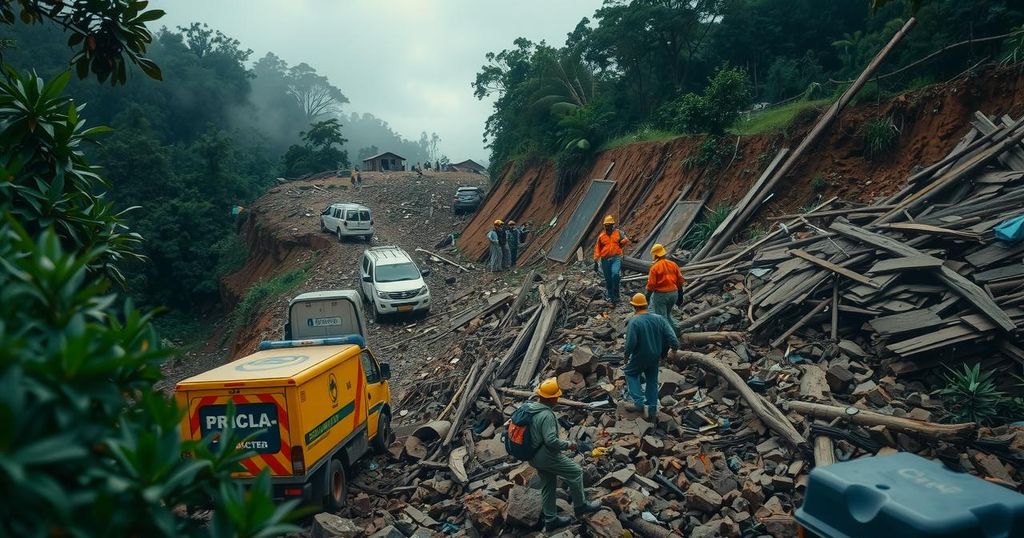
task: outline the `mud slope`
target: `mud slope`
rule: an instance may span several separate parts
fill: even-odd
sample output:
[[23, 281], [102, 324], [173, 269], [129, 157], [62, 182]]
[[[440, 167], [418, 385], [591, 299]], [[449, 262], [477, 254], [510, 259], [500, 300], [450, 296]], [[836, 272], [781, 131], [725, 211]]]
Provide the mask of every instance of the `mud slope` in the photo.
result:
[[[848, 201], [865, 202], [896, 191], [916, 166], [927, 165], [944, 157], [968, 130], [974, 111], [980, 110], [990, 115], [1010, 114], [1018, 117], [1024, 110], [1024, 77], [1016, 70], [991, 70], [980, 76], [937, 85], [904, 94], [881, 104], [866, 104], [849, 108], [784, 180], [759, 218], [792, 212], [821, 197], [837, 196]], [[781, 147], [795, 148], [817, 118], [811, 116], [783, 131], [746, 137], [726, 136], [734, 156], [721, 166], [689, 166], [684, 162], [698, 150], [704, 137], [683, 137], [663, 142], [635, 143], [598, 154], [587, 177], [600, 179], [611, 164], [615, 164], [608, 178], [617, 181], [616, 188], [603, 211], [617, 215], [626, 234], [637, 239], [647, 235], [669, 203], [684, 189], [689, 189], [687, 199], [700, 200], [707, 196], [707, 206], [738, 201]], [[554, 167], [550, 161], [526, 169], [518, 178], [507, 177], [514, 167], [509, 166], [487, 202], [465, 228], [459, 245], [467, 259], [479, 259], [486, 251], [485, 234], [494, 218], [514, 218], [519, 222], [531, 221], [537, 230], [520, 259], [527, 263], [548, 250], [586, 191], [589, 181], [581, 181], [562, 204], [553, 203]], [[890, 115], [901, 132], [897, 146], [886, 155], [872, 160], [865, 158], [861, 133], [866, 121]], [[819, 176], [829, 184], [823, 192], [814, 192], [810, 184]], [[587, 245], [592, 244], [596, 230], [587, 237]]]

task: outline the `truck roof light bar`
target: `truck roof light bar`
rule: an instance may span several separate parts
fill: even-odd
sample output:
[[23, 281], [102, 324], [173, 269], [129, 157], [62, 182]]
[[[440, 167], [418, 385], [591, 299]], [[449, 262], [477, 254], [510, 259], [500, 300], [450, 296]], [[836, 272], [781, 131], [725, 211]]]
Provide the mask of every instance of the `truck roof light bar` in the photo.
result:
[[265, 350], [328, 345], [357, 345], [361, 348], [365, 348], [365, 341], [362, 336], [355, 334], [346, 336], [299, 340], [285, 340], [263, 341], [258, 345], [258, 350]]

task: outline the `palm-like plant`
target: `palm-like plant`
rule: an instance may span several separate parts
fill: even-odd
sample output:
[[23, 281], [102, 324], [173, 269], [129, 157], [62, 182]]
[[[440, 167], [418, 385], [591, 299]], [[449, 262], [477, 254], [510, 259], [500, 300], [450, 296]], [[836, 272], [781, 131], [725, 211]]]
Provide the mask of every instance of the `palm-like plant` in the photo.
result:
[[940, 392], [945, 402], [947, 411], [957, 420], [979, 423], [989, 423], [998, 416], [999, 410], [1006, 402], [1007, 398], [1005, 393], [997, 389], [993, 380], [993, 371], [980, 371], [980, 364], [976, 364], [972, 367], [965, 364], [962, 370], [957, 370], [950, 368], [946, 376], [947, 386]]

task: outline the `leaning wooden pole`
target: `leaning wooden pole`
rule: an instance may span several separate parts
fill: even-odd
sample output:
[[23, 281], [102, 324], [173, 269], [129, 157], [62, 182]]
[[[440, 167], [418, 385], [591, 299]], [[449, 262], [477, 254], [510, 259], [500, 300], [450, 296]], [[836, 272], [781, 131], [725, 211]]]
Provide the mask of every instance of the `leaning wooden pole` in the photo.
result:
[[[843, 94], [822, 116], [796, 149], [790, 154], [768, 182], [733, 221], [733, 230], [740, 230], [761, 206], [765, 196], [771, 193], [777, 184], [791, 172], [801, 157], [818, 139], [839, 115], [840, 113], [873, 75], [882, 62], [886, 57], [916, 23], [916, 19], [912, 17], [904, 25], [892, 38], [889, 42], [872, 60], [856, 80]], [[723, 234], [717, 243], [703, 254], [708, 256], [719, 253], [728, 243], [729, 238]]]
[[542, 358], [546, 343], [554, 327], [563, 304], [562, 293], [566, 282], [563, 282], [556, 290], [552, 297], [543, 305], [541, 315], [538, 321], [536, 329], [513, 383], [514, 386], [523, 387], [527, 386], [533, 378]]
[[833, 406], [829, 405], [798, 401], [789, 401], [786, 405], [791, 409], [803, 415], [826, 419], [844, 419], [856, 424], [867, 426], [882, 426], [893, 431], [945, 441], [966, 441], [975, 438], [978, 426], [974, 423], [942, 424], [897, 417], [857, 408]]

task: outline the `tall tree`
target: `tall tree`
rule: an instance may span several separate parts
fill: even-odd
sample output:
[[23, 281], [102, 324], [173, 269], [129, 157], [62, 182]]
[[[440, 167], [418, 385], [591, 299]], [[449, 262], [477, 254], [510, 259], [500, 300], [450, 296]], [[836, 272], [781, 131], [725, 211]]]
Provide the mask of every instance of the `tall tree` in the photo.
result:
[[289, 91], [301, 108], [310, 122], [314, 121], [326, 115], [334, 115], [340, 112], [341, 105], [349, 102], [346, 96], [336, 87], [331, 84], [326, 77], [318, 74], [315, 69], [305, 63], [301, 63], [289, 69]]

